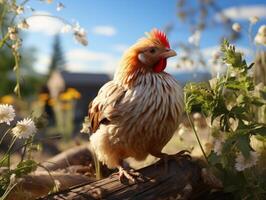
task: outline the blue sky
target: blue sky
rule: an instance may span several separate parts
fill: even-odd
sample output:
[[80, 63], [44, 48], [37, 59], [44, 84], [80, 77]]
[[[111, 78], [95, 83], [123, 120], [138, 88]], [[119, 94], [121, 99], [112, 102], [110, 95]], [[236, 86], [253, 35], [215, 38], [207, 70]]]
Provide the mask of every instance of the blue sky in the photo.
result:
[[[88, 35], [89, 45], [85, 47], [75, 42], [71, 33], [67, 33], [61, 34], [62, 44], [67, 62], [67, 69], [71, 71], [82, 72], [102, 72], [113, 73], [124, 50], [135, 42], [139, 38], [143, 36], [145, 32], [150, 31], [153, 27], [162, 28], [172, 22], [175, 26], [174, 30], [169, 37], [170, 43], [178, 41], [186, 42], [191, 34], [188, 25], [180, 22], [176, 15], [176, 0], [101, 0], [64, 0], [61, 1], [66, 7], [59, 12], [55, 10], [58, 2], [54, 0], [49, 4], [38, 1], [31, 1], [28, 5], [34, 8], [39, 14], [43, 13], [61, 17], [72, 23], [76, 20], [87, 31]], [[37, 50], [36, 54], [37, 60], [34, 67], [38, 72], [45, 73], [49, 64], [54, 34], [60, 30], [63, 26], [60, 21], [49, 18], [39, 17], [31, 18], [30, 24], [31, 28], [26, 32], [25, 36], [26, 46], [30, 47], [34, 46]], [[259, 26], [266, 23], [266, 3], [262, 0], [240, 0], [228, 1], [217, 1], [219, 5], [223, 10], [233, 21], [238, 22], [243, 26], [243, 32], [247, 29], [249, 15], [256, 15], [262, 19], [253, 28], [254, 35]], [[218, 26], [208, 29], [201, 34], [200, 46], [202, 50], [209, 53], [217, 47], [222, 28]], [[248, 48], [248, 39], [246, 35], [245, 37], [238, 41], [238, 45], [244, 48]], [[169, 69], [174, 72], [179, 70], [174, 68], [176, 60], [172, 59], [169, 63]], [[194, 4], [196, 1], [191, 0], [187, 2]], [[253, 6], [250, 10], [248, 6]]]

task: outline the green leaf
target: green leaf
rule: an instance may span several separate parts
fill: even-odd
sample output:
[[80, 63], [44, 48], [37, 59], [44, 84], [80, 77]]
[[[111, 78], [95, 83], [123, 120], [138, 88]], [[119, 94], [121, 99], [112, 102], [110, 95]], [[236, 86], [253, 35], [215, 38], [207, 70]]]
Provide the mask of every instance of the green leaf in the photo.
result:
[[15, 173], [17, 177], [21, 177], [20, 176], [28, 174], [36, 170], [37, 169], [37, 165], [39, 165], [33, 160], [25, 160], [21, 162], [17, 165], [16, 169], [14, 169], [14, 173]]
[[214, 167], [215, 165], [220, 163], [220, 156], [219, 156], [215, 153], [213, 151], [209, 154], [208, 159], [208, 160]]
[[238, 148], [245, 158], [248, 158], [250, 155], [250, 151], [252, 150], [250, 146], [250, 139], [248, 135], [243, 136], [242, 134], [241, 136], [237, 137], [237, 142], [236, 144]]

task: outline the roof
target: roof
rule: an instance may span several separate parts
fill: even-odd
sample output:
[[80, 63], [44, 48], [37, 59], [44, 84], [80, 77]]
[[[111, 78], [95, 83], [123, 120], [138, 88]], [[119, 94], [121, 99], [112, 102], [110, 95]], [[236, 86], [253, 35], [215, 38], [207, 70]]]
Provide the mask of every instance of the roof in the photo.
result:
[[66, 85], [76, 86], [87, 85], [102, 85], [107, 82], [110, 81], [110, 77], [106, 74], [102, 73], [73, 73], [65, 71], [62, 71], [61, 73]]
[[191, 82], [198, 82], [209, 81], [207, 80], [211, 79], [211, 74], [209, 72], [205, 72], [197, 71], [195, 73], [191, 72], [182, 72], [173, 74], [173, 75], [178, 82], [183, 86], [185, 86], [186, 83]]

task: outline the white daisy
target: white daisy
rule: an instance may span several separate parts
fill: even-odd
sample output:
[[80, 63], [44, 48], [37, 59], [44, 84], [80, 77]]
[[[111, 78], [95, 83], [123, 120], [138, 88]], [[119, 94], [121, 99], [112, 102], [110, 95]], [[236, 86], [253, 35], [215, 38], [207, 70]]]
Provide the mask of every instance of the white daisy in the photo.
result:
[[77, 23], [74, 28], [74, 36], [76, 40], [76, 41], [85, 46], [88, 45], [87, 34], [84, 28], [81, 28], [79, 24]]
[[20, 29], [28, 29], [29, 27], [29, 25], [25, 19], [24, 19], [16, 26]]
[[67, 24], [63, 26], [61, 30], [62, 33], [67, 33], [71, 31], [72, 30], [72, 26], [68, 24]]
[[255, 43], [266, 46], [266, 25], [262, 25], [259, 29], [256, 35], [254, 41], [255, 39]]
[[201, 119], [201, 114], [197, 112], [193, 114], [193, 118], [194, 120], [198, 120]]
[[191, 44], [196, 45], [194, 46], [199, 46], [200, 41], [201, 37], [201, 31], [197, 30], [196, 30], [193, 35], [192, 35], [188, 38], [188, 42]]
[[22, 6], [18, 6], [16, 10], [16, 13], [19, 14], [23, 14], [24, 12], [24, 7]]
[[249, 158], [245, 158], [242, 153], [239, 153], [237, 156], [235, 162], [236, 160], [235, 167], [237, 171], [242, 171], [255, 165], [256, 165], [256, 164], [258, 160], [258, 156], [257, 152], [253, 151], [251, 151], [250, 154]]
[[240, 32], [241, 30], [241, 25], [239, 23], [235, 23], [232, 25], [232, 29], [236, 32]]
[[255, 24], [259, 21], [259, 17], [255, 16], [253, 16], [249, 18], [249, 21], [251, 24]]
[[16, 127], [15, 126], [12, 130], [12, 132], [15, 137], [28, 139], [29, 137], [33, 136], [33, 134], [37, 132], [37, 130], [35, 124], [32, 119], [28, 118], [26, 118], [22, 120], [17, 122]]
[[8, 123], [6, 124], [10, 125], [10, 122], [13, 121], [13, 120], [15, 116], [15, 111], [12, 105], [4, 104], [0, 104], [0, 123]]
[[217, 155], [221, 155], [222, 153], [223, 146], [225, 139], [221, 136], [219, 137], [214, 139], [213, 144], [213, 150]]
[[14, 173], [12, 174], [11, 175], [9, 179], [10, 181], [10, 185], [13, 185], [15, 183], [16, 179], [16, 175]]
[[56, 10], [59, 11], [60, 11], [65, 8], [65, 5], [62, 3], [60, 1], [57, 5], [57, 6]]

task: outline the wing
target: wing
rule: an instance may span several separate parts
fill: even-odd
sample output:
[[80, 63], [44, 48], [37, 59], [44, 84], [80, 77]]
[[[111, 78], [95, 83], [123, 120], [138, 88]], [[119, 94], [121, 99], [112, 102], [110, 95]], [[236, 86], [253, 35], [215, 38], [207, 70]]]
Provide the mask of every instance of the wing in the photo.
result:
[[116, 107], [124, 96], [125, 96], [126, 90], [121, 86], [112, 81], [106, 83], [100, 90], [98, 94], [95, 99], [91, 102], [89, 106], [88, 115], [90, 123], [90, 130], [92, 133], [96, 132], [96, 131], [100, 125], [101, 124], [109, 124], [112, 119], [112, 115], [117, 112], [116, 111]]

